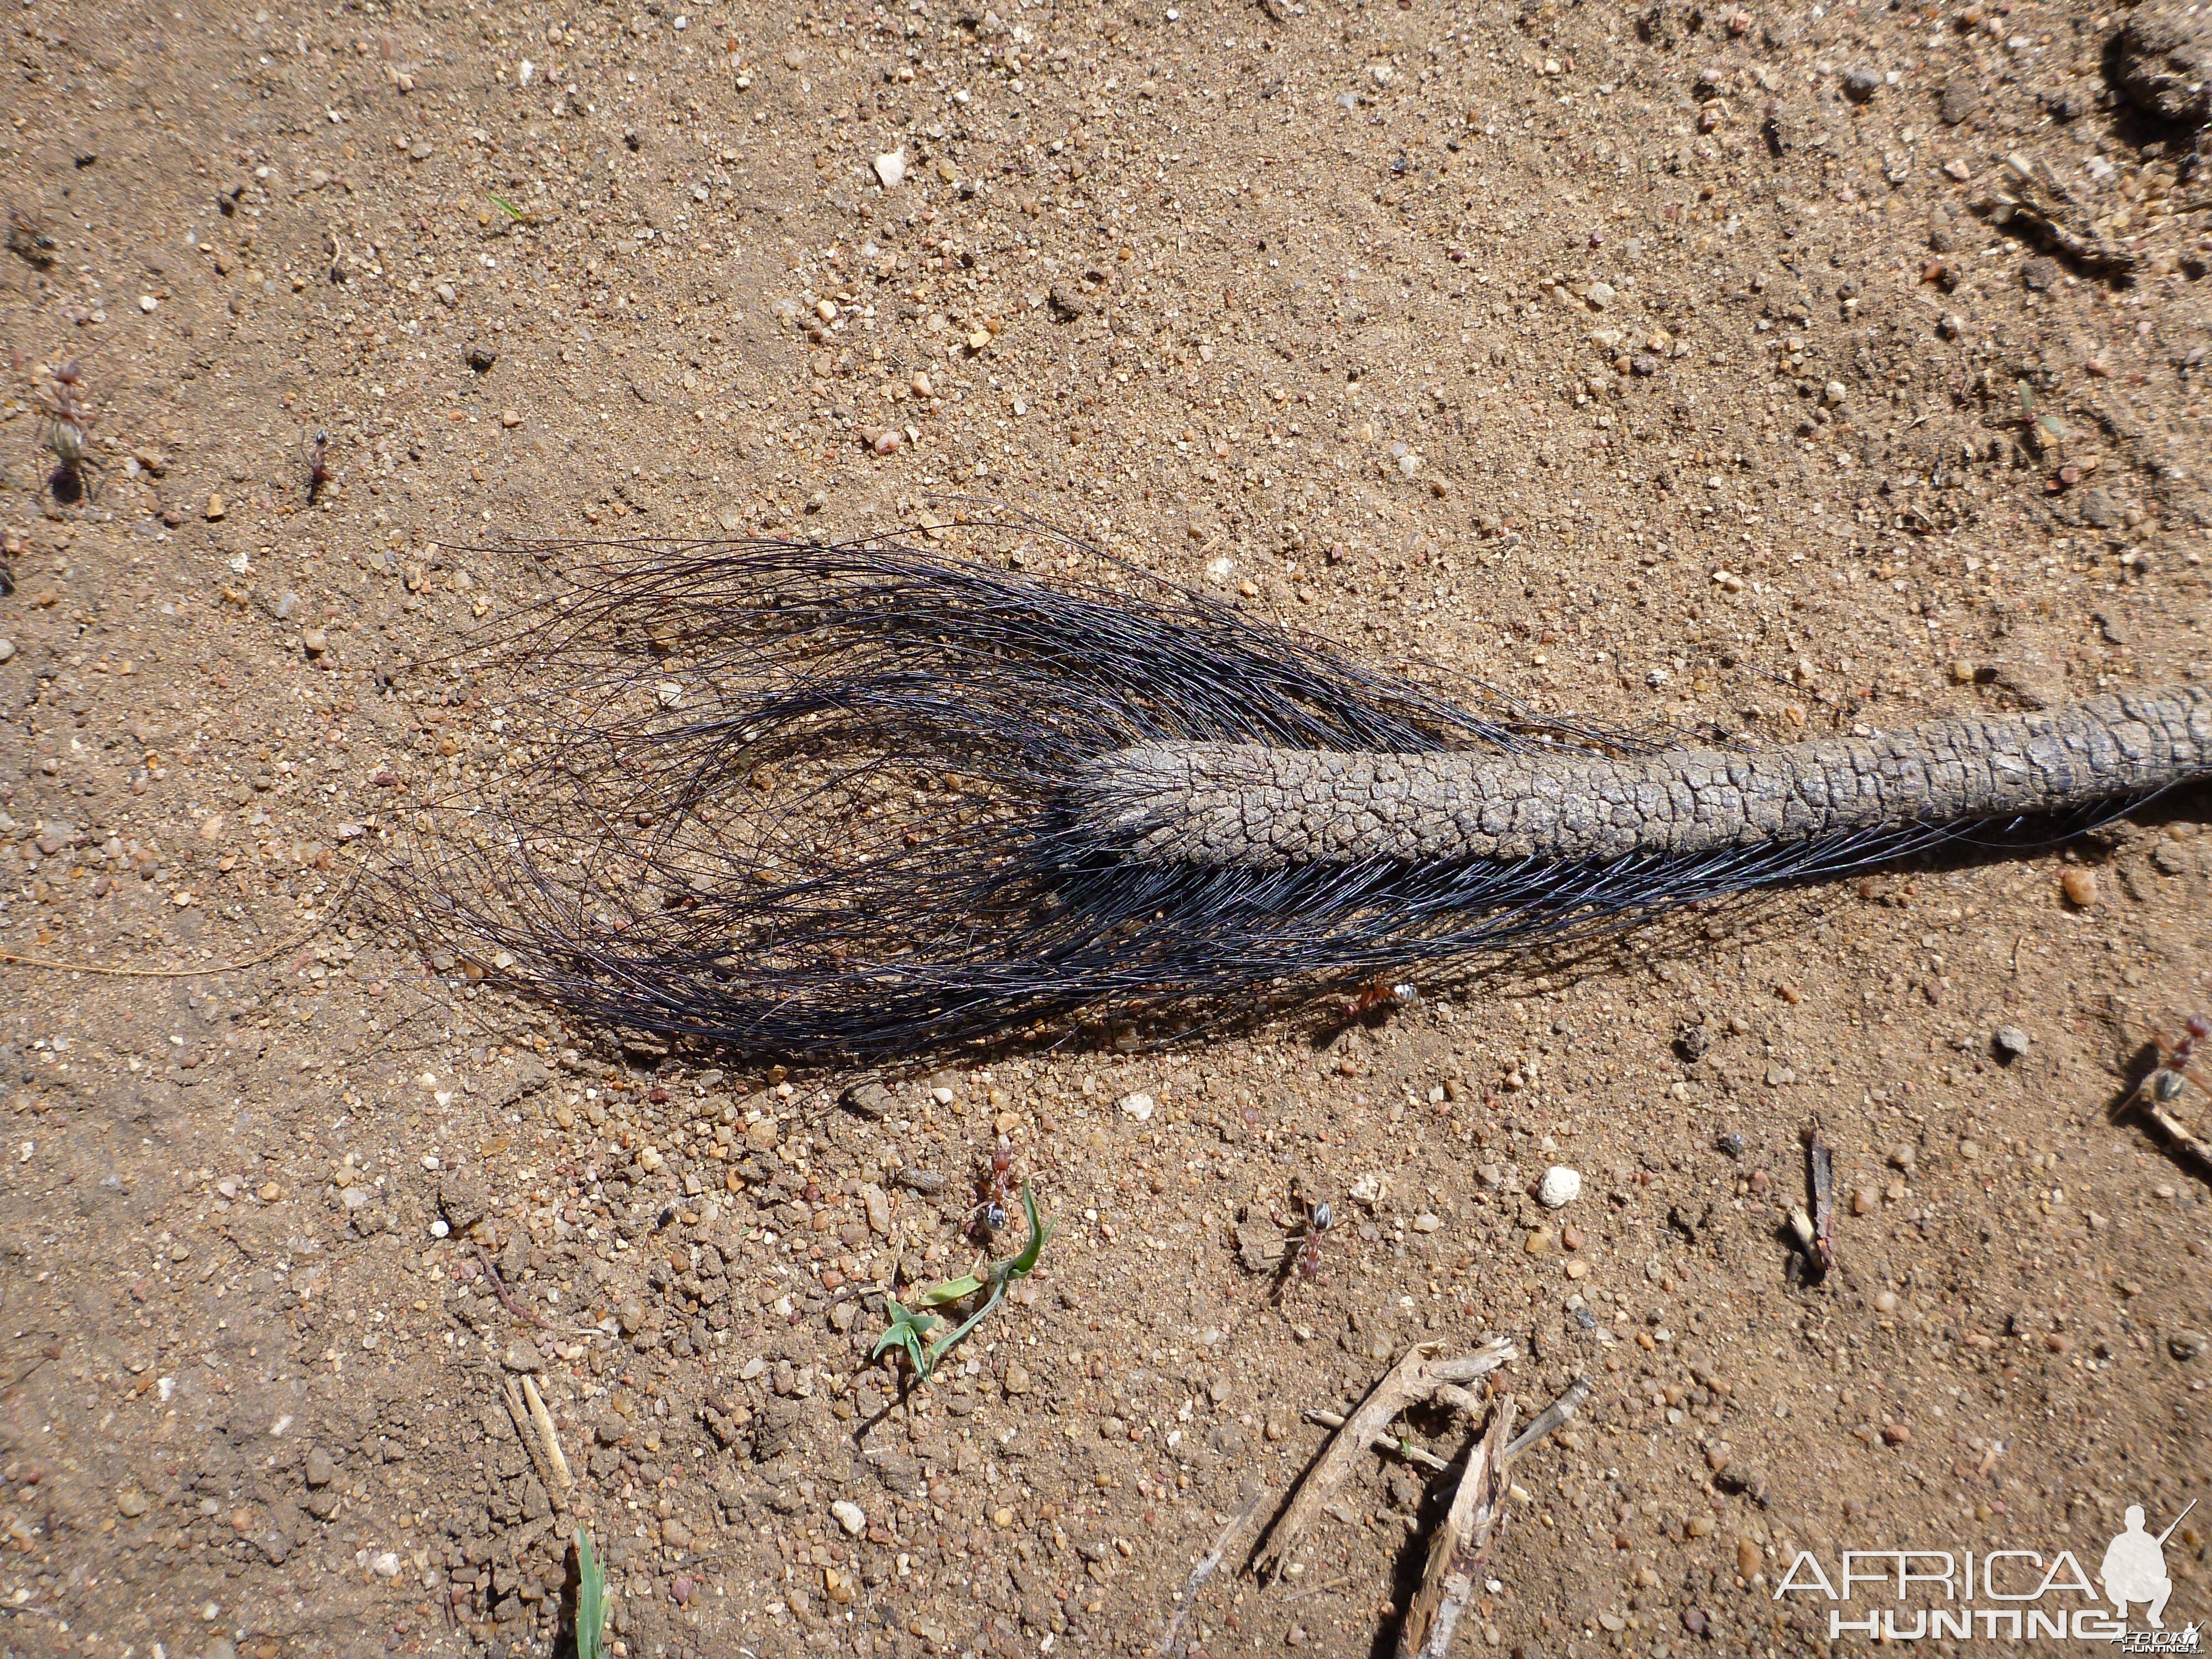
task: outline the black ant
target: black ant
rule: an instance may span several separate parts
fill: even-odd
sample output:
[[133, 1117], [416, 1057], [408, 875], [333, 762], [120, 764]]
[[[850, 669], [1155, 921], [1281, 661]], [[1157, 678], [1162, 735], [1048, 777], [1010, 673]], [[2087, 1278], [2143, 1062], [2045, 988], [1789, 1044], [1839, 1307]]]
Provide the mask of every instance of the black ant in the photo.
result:
[[1009, 1139], [1001, 1133], [989, 1161], [988, 1172], [977, 1185], [981, 1200], [969, 1218], [969, 1236], [984, 1243], [1007, 1224], [1013, 1189], [1012, 1173], [1012, 1151]]
[[318, 429], [313, 434], [307, 449], [308, 483], [307, 495], [307, 505], [314, 505], [321, 490], [330, 483], [331, 477], [327, 453], [330, 438], [326, 431]]

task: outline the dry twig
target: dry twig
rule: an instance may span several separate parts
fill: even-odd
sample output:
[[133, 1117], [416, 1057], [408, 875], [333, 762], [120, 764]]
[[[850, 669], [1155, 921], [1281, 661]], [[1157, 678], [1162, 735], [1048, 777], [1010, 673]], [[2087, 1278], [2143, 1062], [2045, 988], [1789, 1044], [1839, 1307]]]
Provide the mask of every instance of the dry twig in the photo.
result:
[[1835, 1215], [1835, 1190], [1832, 1151], [1820, 1135], [1817, 1121], [1807, 1127], [1804, 1136], [1808, 1163], [1808, 1177], [1814, 1208], [1809, 1217], [1802, 1207], [1792, 1207], [1790, 1224], [1802, 1248], [1807, 1279], [1822, 1279], [1834, 1265], [1833, 1231]]
[[1194, 1605], [1198, 1592], [1218, 1568], [1223, 1560], [1243, 1547], [1261, 1516], [1271, 1510], [1278, 1494], [1273, 1487], [1262, 1486], [1224, 1526], [1211, 1551], [1193, 1569], [1179, 1597], [1177, 1610], [1168, 1624], [1155, 1652], [1158, 1656], [1179, 1653], [1178, 1637], [1182, 1624]]
[[1437, 1360], [1438, 1342], [1424, 1342], [1413, 1347], [1370, 1393], [1305, 1477], [1253, 1564], [1254, 1574], [1264, 1582], [1279, 1577], [1290, 1551], [1335, 1494], [1360, 1457], [1379, 1437], [1395, 1442], [1382, 1431], [1407, 1407], [1433, 1400], [1442, 1387], [1476, 1382], [1517, 1357], [1517, 1349], [1507, 1340], [1495, 1339], [1474, 1352], [1455, 1359]]
[[1445, 1659], [1465, 1611], [1480, 1582], [1480, 1566], [1493, 1535], [1508, 1474], [1518, 1457], [1573, 1416], [1591, 1392], [1589, 1380], [1578, 1377], [1566, 1393], [1509, 1442], [1515, 1403], [1510, 1395], [1500, 1400], [1487, 1431], [1474, 1448], [1447, 1517], [1432, 1541], [1424, 1581], [1401, 1628], [1398, 1650], [1401, 1659]]
[[[554, 1509], [565, 1512], [568, 1506], [568, 1472], [556, 1444], [549, 1437], [543, 1438], [535, 1431], [535, 1419], [515, 1379], [510, 1376], [503, 1380], [502, 1395], [517, 1432], [538, 1473]], [[542, 1401], [538, 1401], [538, 1411], [544, 1413]]]
[[560, 1487], [564, 1490], [574, 1485], [574, 1480], [558, 1442], [556, 1427], [533, 1377], [525, 1373], [520, 1380], [531, 1420], [537, 1431], [549, 1463]]
[[[1397, 1455], [1435, 1473], [1442, 1473], [1450, 1466], [1447, 1462], [1402, 1437], [1391, 1434], [1386, 1430], [1370, 1443], [1371, 1449]], [[1312, 1407], [1303, 1413], [1307, 1420], [1334, 1430], [1341, 1429], [1346, 1419], [1341, 1413]], [[1447, 1404], [1458, 1407], [1458, 1401], [1446, 1401]]]

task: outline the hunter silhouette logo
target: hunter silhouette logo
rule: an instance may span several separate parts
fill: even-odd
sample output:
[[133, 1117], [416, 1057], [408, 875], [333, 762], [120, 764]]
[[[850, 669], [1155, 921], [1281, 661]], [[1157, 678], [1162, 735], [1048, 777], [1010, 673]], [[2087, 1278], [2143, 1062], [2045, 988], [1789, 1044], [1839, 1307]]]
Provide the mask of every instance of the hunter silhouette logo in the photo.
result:
[[[1915, 1547], [1843, 1551], [1834, 1577], [1813, 1552], [1800, 1550], [1772, 1592], [1774, 1599], [1808, 1595], [1829, 1601], [1829, 1640], [1855, 1634], [1887, 1644], [1976, 1638], [2013, 1644], [2087, 1642], [2111, 1644], [2124, 1653], [2198, 1654], [2203, 1651], [2198, 1625], [2169, 1631], [2163, 1616], [2174, 1589], [2163, 1548], [2197, 1504], [2192, 1498], [2160, 1534], [2148, 1533], [2143, 1507], [2131, 1504], [2124, 1512], [2124, 1529], [2106, 1546], [2094, 1580], [2072, 1551], [2006, 1548], [1983, 1551]], [[2130, 1628], [2130, 1609], [2140, 1609], [2148, 1628]]]
[[2144, 1530], [2144, 1510], [2131, 1504], [2124, 1513], [2125, 1530], [2110, 1543], [2103, 1558], [2099, 1577], [2119, 1620], [2126, 1621], [2130, 1602], [2147, 1602], [2147, 1621], [2154, 1629], [2164, 1629], [2162, 1614], [2173, 1587], [2166, 1568], [2162, 1547], [2196, 1504], [2193, 1498], [2163, 1533], [2152, 1539]]

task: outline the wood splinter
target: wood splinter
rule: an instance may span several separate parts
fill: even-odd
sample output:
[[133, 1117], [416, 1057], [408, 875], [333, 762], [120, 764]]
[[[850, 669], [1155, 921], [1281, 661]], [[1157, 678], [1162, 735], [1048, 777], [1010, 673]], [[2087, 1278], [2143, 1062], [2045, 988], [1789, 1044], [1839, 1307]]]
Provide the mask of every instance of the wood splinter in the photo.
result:
[[1423, 1582], [1400, 1629], [1398, 1659], [1447, 1659], [1460, 1622], [1481, 1585], [1480, 1565], [1493, 1536], [1511, 1467], [1524, 1452], [1568, 1420], [1588, 1398], [1591, 1384], [1579, 1376], [1563, 1395], [1509, 1442], [1516, 1402], [1509, 1394], [1498, 1401], [1486, 1431], [1473, 1448], [1449, 1510], [1433, 1539]]
[[[1578, 1377], [1566, 1393], [1514, 1437], [1515, 1401], [1510, 1394], [1498, 1401], [1486, 1429], [1471, 1447], [1448, 1514], [1432, 1539], [1421, 1589], [1409, 1607], [1395, 1647], [1399, 1659], [1446, 1659], [1462, 1618], [1482, 1583], [1480, 1568], [1495, 1533], [1511, 1467], [1522, 1454], [1573, 1416], [1591, 1393], [1589, 1381]], [[1262, 1582], [1280, 1577], [1291, 1552], [1369, 1449], [1390, 1452], [1439, 1469], [1449, 1467], [1388, 1432], [1389, 1425], [1410, 1407], [1435, 1402], [1479, 1422], [1486, 1403], [1469, 1387], [1518, 1357], [1513, 1343], [1498, 1338], [1464, 1357], [1438, 1359], [1439, 1343], [1425, 1341], [1408, 1351], [1349, 1416], [1312, 1411], [1306, 1415], [1337, 1429], [1336, 1436], [1301, 1484], [1251, 1566]], [[1224, 1538], [1242, 1531], [1249, 1509]], [[1180, 1615], [1170, 1630], [1169, 1643], [1182, 1622]], [[1209, 1563], [1224, 1553], [1218, 1545]]]

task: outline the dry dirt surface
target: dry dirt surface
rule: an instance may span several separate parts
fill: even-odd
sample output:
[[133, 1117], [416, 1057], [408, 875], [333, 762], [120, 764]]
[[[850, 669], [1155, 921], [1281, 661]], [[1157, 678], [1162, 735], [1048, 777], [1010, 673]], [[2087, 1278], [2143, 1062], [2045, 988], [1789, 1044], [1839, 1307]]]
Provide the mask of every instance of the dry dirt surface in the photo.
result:
[[[1531, 1411], [1586, 1374], [1589, 1408], [1522, 1462], [1462, 1651], [1765, 1655], [1827, 1647], [1829, 1602], [1774, 1591], [1800, 1550], [2071, 1550], [2092, 1574], [2130, 1503], [2163, 1528], [2208, 1478], [2206, 1186], [2136, 1121], [2112, 1121], [2148, 1038], [2205, 1002], [2207, 849], [2188, 799], [2058, 849], [1891, 870], [1702, 918], [1571, 964], [1531, 960], [1340, 1030], [1328, 1016], [1158, 1053], [1089, 1045], [916, 1066], [852, 1110], [841, 1079], [638, 1051], [476, 982], [473, 964], [409, 945], [352, 884], [419, 802], [500, 767], [503, 710], [467, 649], [558, 572], [508, 538], [832, 533], [916, 522], [981, 557], [1056, 560], [1050, 544], [963, 532], [948, 497], [988, 495], [1416, 678], [1468, 672], [1542, 708], [1741, 744], [2201, 676], [2208, 507], [2201, 22], [2067, 4], [1061, 3], [180, 5], [9, 8], [0, 293], [7, 595], [0, 599], [0, 1649], [131, 1657], [553, 1652], [584, 1527], [608, 1561], [616, 1653], [648, 1656], [1150, 1653], [1227, 1516], [1310, 1462], [1339, 1408], [1415, 1340], [1519, 1346], [1497, 1383]], [[1449, 1482], [1376, 1455], [1273, 1585], [1217, 1574], [1177, 1632], [1190, 1655], [1387, 1652]], [[1059, 1227], [1038, 1274], [921, 1389], [868, 1359], [887, 1287], [961, 1272], [978, 1172], [1001, 1131]], [[1786, 1229], [1814, 1119], [1837, 1150], [1836, 1268], [1808, 1283]], [[2203, 1509], [2168, 1540], [2169, 1627], [2207, 1616]], [[1292, 1182], [1337, 1212], [1315, 1276], [1281, 1273]], [[539, 1393], [573, 1484], [521, 1429]], [[1533, 1196], [1550, 1164], [1583, 1175], [1564, 1210]], [[1417, 1443], [1455, 1457], [1465, 1423], [1419, 1420]]]

